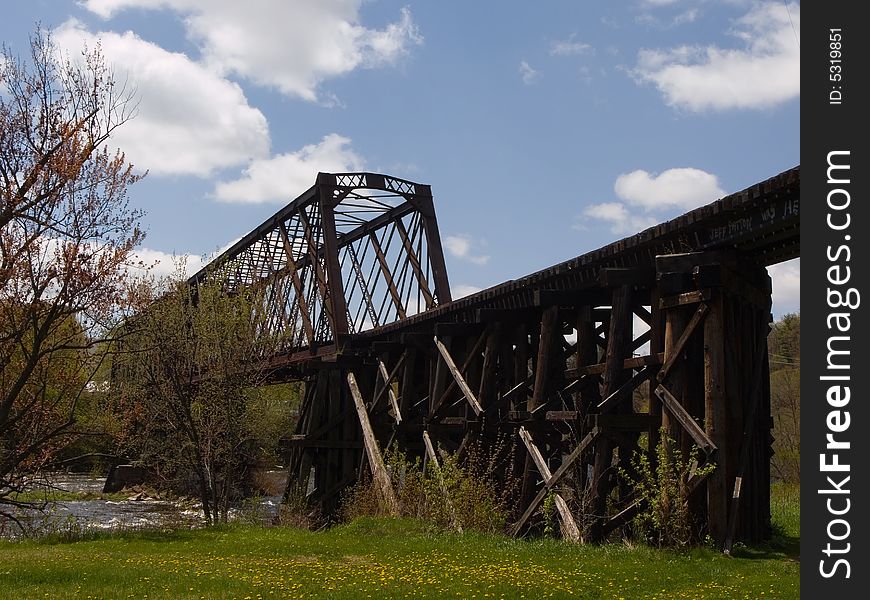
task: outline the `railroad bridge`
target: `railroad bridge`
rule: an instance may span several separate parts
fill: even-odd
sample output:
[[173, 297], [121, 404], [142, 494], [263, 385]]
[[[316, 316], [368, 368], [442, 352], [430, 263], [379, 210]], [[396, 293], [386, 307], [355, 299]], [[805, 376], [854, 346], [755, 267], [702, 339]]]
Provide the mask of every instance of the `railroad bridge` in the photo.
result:
[[653, 452], [663, 430], [683, 451], [698, 447], [697, 464], [686, 482], [700, 537], [708, 534], [727, 549], [734, 540], [755, 541], [769, 536], [771, 429], [767, 336], [771, 319], [771, 283], [765, 267], [799, 256], [799, 170], [798, 166], [747, 189], [563, 263], [453, 301], [430, 187], [378, 173], [320, 173], [314, 185], [191, 278], [191, 284], [217, 276], [229, 291], [254, 285], [263, 291], [269, 317], [262, 333], [281, 340], [279, 351], [262, 362], [273, 381], [303, 381], [304, 389], [296, 431], [285, 440], [291, 486], [328, 515], [336, 509], [342, 492], [370, 470], [388, 505], [393, 497], [380, 453], [391, 444], [424, 460], [438, 460], [440, 451], [465, 456], [471, 447], [508, 447], [509, 460], [500, 461], [496, 480], [522, 482], [513, 533], [519, 535], [536, 526], [536, 509], [552, 493], [565, 537], [598, 540], [629, 523], [641, 506], [616, 473], [630, 468], [634, 452]]

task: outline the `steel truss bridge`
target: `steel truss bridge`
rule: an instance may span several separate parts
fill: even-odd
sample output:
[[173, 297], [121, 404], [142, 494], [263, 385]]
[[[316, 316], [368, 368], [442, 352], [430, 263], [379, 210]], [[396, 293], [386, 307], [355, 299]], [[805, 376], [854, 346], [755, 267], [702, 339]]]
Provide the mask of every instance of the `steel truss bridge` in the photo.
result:
[[395, 508], [395, 496], [381, 454], [388, 444], [432, 462], [451, 452], [462, 460], [472, 447], [502, 448], [492, 474], [498, 485], [521, 481], [512, 533], [521, 535], [540, 526], [539, 505], [552, 493], [565, 537], [596, 541], [628, 526], [643, 504], [618, 475], [619, 468], [631, 472], [634, 452], [654, 453], [662, 428], [681, 450], [700, 449], [686, 484], [697, 536], [709, 535], [727, 548], [736, 540], [755, 541], [769, 536], [771, 429], [767, 336], [771, 317], [771, 283], [765, 267], [799, 256], [799, 167], [587, 254], [457, 300], [452, 299], [430, 186], [376, 173], [320, 173], [314, 185], [192, 277], [191, 285], [216, 277], [229, 293], [251, 287], [261, 291], [267, 318], [261, 334], [276, 340], [275, 351], [259, 363], [274, 382], [303, 381], [305, 386], [296, 430], [284, 440], [291, 487], [328, 516], [336, 510], [342, 491], [370, 472], [388, 511]]

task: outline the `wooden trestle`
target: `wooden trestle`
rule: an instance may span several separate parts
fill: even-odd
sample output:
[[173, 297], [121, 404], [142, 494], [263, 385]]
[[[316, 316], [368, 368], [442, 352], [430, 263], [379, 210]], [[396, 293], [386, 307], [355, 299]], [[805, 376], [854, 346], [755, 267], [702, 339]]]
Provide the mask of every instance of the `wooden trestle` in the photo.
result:
[[[394, 322], [333, 339], [331, 351], [313, 347], [271, 362], [276, 380], [302, 379], [306, 383], [296, 431], [285, 440], [291, 485], [328, 516], [337, 509], [342, 492], [369, 470], [388, 496], [389, 481], [381, 463], [381, 451], [392, 444], [417, 457], [434, 456], [433, 448], [463, 456], [472, 445], [494, 446], [508, 439], [513, 459], [503, 461], [498, 481], [519, 480], [522, 485], [511, 531], [517, 536], [537, 527], [536, 513], [544, 498], [552, 491], [567, 537], [599, 541], [628, 524], [642, 506], [617, 473], [631, 470], [635, 452], [654, 453], [661, 427], [682, 451], [699, 448], [698, 467], [716, 465], [709, 475], [689, 477], [691, 513], [699, 539], [709, 534], [720, 545], [764, 539], [770, 534], [770, 397], [766, 339], [771, 318], [771, 285], [765, 266], [799, 255], [799, 170], [793, 170], [644, 232], [546, 270], [457, 301], [444, 301], [416, 315], [401, 315]], [[427, 230], [429, 246], [438, 248], [436, 226]]]

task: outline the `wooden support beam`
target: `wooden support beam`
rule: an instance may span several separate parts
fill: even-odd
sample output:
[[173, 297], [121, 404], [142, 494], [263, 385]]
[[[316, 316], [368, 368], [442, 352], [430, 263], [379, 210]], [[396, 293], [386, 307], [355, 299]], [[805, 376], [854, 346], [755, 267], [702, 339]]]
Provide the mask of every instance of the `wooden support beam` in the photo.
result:
[[710, 311], [704, 323], [704, 415], [705, 431], [712, 443], [724, 449], [718, 458], [718, 468], [710, 476], [707, 483], [707, 517], [709, 534], [718, 545], [724, 544], [726, 535], [728, 506], [727, 489], [727, 473], [734, 465], [728, 465], [727, 433], [728, 429], [726, 385], [723, 297], [722, 291], [718, 290], [710, 302]]
[[707, 301], [712, 296], [709, 289], [695, 291], [682, 293], [674, 296], [663, 297], [660, 301], [660, 308], [664, 309]]
[[402, 421], [402, 417], [397, 398], [390, 382], [391, 378], [383, 361], [378, 359], [379, 372], [384, 382], [385, 386], [388, 391], [388, 396], [392, 407], [394, 411], [394, 417], [396, 424], [400, 424]]
[[463, 377], [456, 365], [447, 349], [441, 341], [435, 335], [434, 340], [435, 344], [456, 384], [457, 384], [472, 408], [476, 415], [480, 415], [482, 409], [475, 395]]
[[733, 252], [723, 251], [715, 251], [708, 250], [701, 252], [693, 252], [662, 255], [655, 256], [656, 269], [660, 272], [668, 272], [691, 273], [698, 266], [716, 264], [727, 264], [731, 266], [737, 266], [737, 258]]
[[634, 390], [654, 374], [656, 366], [648, 365], [644, 367], [629, 380], [597, 405], [598, 412], [603, 413], [610, 412], [625, 399], [630, 398]]
[[545, 420], [550, 421], [575, 421], [578, 417], [580, 411], [572, 410], [566, 411], [547, 411], [545, 414]]
[[543, 500], [550, 489], [558, 483], [572, 465], [582, 454], [590, 443], [594, 441], [598, 434], [598, 430], [592, 429], [583, 439], [548, 480], [546, 480], [543, 487], [529, 504], [521, 517], [509, 530], [510, 535], [516, 536]]
[[657, 380], [660, 382], [664, 381], [670, 371], [682, 355], [683, 349], [691, 336], [705, 317], [709, 308], [707, 304], [702, 303], [698, 308], [694, 314], [674, 346], [670, 351], [668, 357], [657, 376]]
[[[546, 403], [551, 386], [550, 381], [552, 357], [558, 332], [560, 328], [559, 315], [559, 305], [553, 305], [542, 310], [537, 352], [535, 363], [535, 380], [532, 396], [527, 403], [527, 410], [531, 413]], [[523, 503], [529, 501], [534, 497], [536, 484], [534, 456], [527, 456], [524, 465], [520, 499]]]
[[395, 516], [399, 516], [399, 506], [376, 439], [370, 423], [367, 411], [354, 372], [347, 372], [347, 381], [357, 412], [360, 424], [362, 428], [364, 445], [374, 479], [380, 491], [388, 514]]
[[713, 457], [718, 449], [705, 433], [686, 410], [664, 385], [659, 384], [656, 388], [655, 392], [671, 415], [676, 419], [687, 433], [692, 437], [695, 442], [708, 457]]
[[643, 500], [636, 500], [628, 506], [612, 517], [607, 520], [603, 526], [603, 534], [605, 537], [615, 530], [628, 524], [638, 513], [643, 506]]
[[465, 337], [473, 335], [479, 335], [485, 325], [481, 323], [449, 322], [444, 322], [440, 323], [436, 323], [434, 327], [434, 332], [437, 337]]
[[762, 375], [764, 370], [761, 359], [766, 349], [766, 338], [759, 335], [756, 351], [752, 382], [753, 390], [744, 420], [743, 430], [736, 474], [730, 506], [724, 544], [724, 553], [730, 556], [736, 531], [737, 520], [741, 498], [743, 479], [746, 473], [751, 452], [752, 440], [756, 425], [757, 410], [762, 391]]
[[463, 533], [463, 529], [456, 513], [455, 508], [450, 498], [449, 492], [446, 486], [436, 452], [427, 431], [424, 430], [422, 435], [427, 455], [430, 462], [434, 467], [435, 474], [446, 505], [451, 517], [451, 528], [459, 533]]
[[547, 394], [550, 388], [550, 380], [552, 358], [559, 322], [559, 309], [557, 305], [544, 309], [542, 316], [535, 375], [535, 383], [532, 397], [529, 403], [529, 410], [532, 411], [545, 402]]
[[[622, 363], [622, 370], [637, 369], [649, 365], [661, 365], [664, 361], [664, 353], [653, 354], [625, 359]], [[592, 375], [605, 373], [606, 363], [599, 363], [597, 364], [584, 366], [571, 369], [567, 369], [564, 373], [564, 378], [567, 380], [577, 379], [585, 375]]]
[[[526, 447], [539, 472], [543, 477], [545, 483], [545, 487], [551, 487], [555, 484], [547, 485], [549, 481], [554, 477], [536, 445], [534, 443], [531, 436], [525, 428], [521, 427], [519, 431], [519, 435]], [[554, 497], [557, 509], [560, 515], [566, 539], [577, 542], [580, 541], [580, 533], [576, 523], [566, 503], [559, 493], [555, 493]]]

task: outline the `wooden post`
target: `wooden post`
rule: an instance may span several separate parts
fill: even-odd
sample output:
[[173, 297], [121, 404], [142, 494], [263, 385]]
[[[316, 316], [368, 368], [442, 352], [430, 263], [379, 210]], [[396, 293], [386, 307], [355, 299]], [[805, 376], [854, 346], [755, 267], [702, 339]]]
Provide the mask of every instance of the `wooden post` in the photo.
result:
[[725, 368], [723, 314], [723, 291], [718, 289], [710, 303], [710, 311], [704, 323], [704, 408], [705, 430], [711, 441], [718, 447], [722, 447], [725, 451], [719, 453], [717, 467], [707, 480], [707, 504], [709, 533], [719, 546], [724, 543], [726, 533], [728, 496], [726, 479], [728, 454], [727, 443], [727, 400], [725, 385]]
[[[603, 376], [603, 396], [607, 397], [617, 390], [625, 377], [623, 367], [627, 347], [631, 341], [632, 323], [631, 300], [631, 288], [627, 284], [616, 288], [613, 293], [607, 348], [605, 359], [605, 370]], [[603, 526], [607, 517], [606, 512], [607, 497], [611, 490], [610, 471], [612, 467], [614, 444], [607, 435], [602, 435], [596, 440], [591, 500], [593, 514], [595, 519], [589, 536], [594, 542], [602, 541], [604, 534]], [[626, 461], [629, 457], [620, 456], [620, 461]]]
[[[527, 405], [527, 409], [530, 413], [545, 403], [549, 389], [553, 349], [557, 334], [560, 328], [558, 304], [544, 309], [541, 318], [540, 335], [538, 341], [538, 346], [533, 393]], [[535, 496], [536, 479], [533, 459], [527, 454], [523, 474], [521, 500], [524, 506]]]
[[364, 444], [374, 479], [381, 493], [385, 506], [386, 511], [392, 516], [399, 516], [399, 506], [376, 439], [370, 423], [366, 408], [353, 372], [347, 372], [347, 380], [355, 405], [362, 430]]

